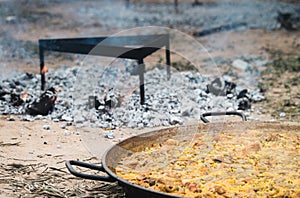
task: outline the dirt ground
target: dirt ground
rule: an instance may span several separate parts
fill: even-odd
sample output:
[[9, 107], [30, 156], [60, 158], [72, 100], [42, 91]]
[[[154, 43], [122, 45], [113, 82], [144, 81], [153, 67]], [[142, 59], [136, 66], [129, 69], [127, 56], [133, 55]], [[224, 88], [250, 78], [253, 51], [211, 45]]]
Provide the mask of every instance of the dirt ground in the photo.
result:
[[[111, 140], [104, 138], [102, 129], [78, 129], [74, 126], [66, 126], [65, 130], [61, 126], [67, 124], [62, 122], [54, 122], [47, 120], [39, 120], [31, 122], [19, 121], [15, 115], [16, 121], [6, 121], [7, 116], [1, 115], [0, 120], [0, 197], [118, 197], [123, 193], [116, 184], [111, 185], [101, 182], [79, 179], [71, 175], [65, 167], [66, 160], [73, 159], [98, 164], [102, 155], [107, 148], [119, 141], [139, 132], [130, 130], [115, 131], [116, 137]], [[282, 58], [300, 57], [300, 30], [290, 32], [283, 29], [272, 31], [251, 29], [239, 32], [224, 32], [196, 39], [209, 49], [213, 49], [211, 53], [214, 58], [220, 57], [228, 59], [232, 59], [250, 55], [264, 58], [271, 61], [279, 58], [278, 53]], [[7, 32], [12, 32], [14, 39], [36, 45], [38, 38], [57, 37], [75, 37], [80, 34], [91, 36], [108, 35], [118, 32], [118, 29], [109, 29], [103, 28], [98, 24], [90, 22], [82, 29], [75, 22], [68, 3], [50, 4], [51, 12], [60, 17], [51, 17], [39, 20], [35, 23], [18, 24], [16, 29], [16, 24], [4, 23], [1, 28]], [[266, 101], [254, 105], [256, 109], [262, 109], [257, 116], [262, 120], [274, 119], [278, 120], [300, 122], [300, 111], [299, 72], [277, 72], [273, 69], [271, 63], [269, 72], [264, 73], [260, 83], [265, 90]], [[25, 58], [5, 58], [3, 64], [11, 71], [39, 73], [39, 63], [37, 53], [27, 52]], [[47, 61], [47, 67], [54, 69], [63, 65], [73, 65], [78, 58], [71, 55], [52, 55]], [[153, 62], [157, 61], [163, 56], [163, 52], [159, 51], [145, 61]], [[94, 5], [94, 1], [76, 2], [72, 2], [72, 7], [81, 6], [85, 4]], [[172, 53], [172, 62], [179, 62], [181, 58]], [[48, 130], [43, 129], [43, 125], [48, 125], [52, 128]], [[278, 116], [283, 110], [287, 115], [283, 117]], [[39, 11], [45, 11], [48, 7], [41, 7]], [[227, 41], [225, 45], [221, 44], [225, 37]], [[72, 21], [68, 24], [59, 22], [62, 21]], [[221, 72], [226, 72], [228, 68], [224, 67]], [[52, 25], [45, 26], [46, 21]], [[262, 70], [268, 69], [265, 66]], [[89, 131], [88, 135], [84, 132]], [[88, 145], [97, 145], [92, 147]]]
[[[73, 177], [65, 167], [65, 162], [72, 159], [99, 164], [99, 160], [89, 152], [82, 139], [78, 131], [73, 127], [68, 127], [64, 130], [60, 127], [65, 123], [55, 123], [41, 120], [32, 122], [25, 122], [15, 121], [9, 122], [4, 118], [0, 118], [0, 159], [1, 157], [0, 172], [0, 191], [1, 197], [68, 197], [72, 196], [79, 197], [98, 195], [103, 198], [107, 193], [108, 188], [118, 188], [113, 185], [107, 186], [102, 183], [91, 181], [87, 181]], [[109, 143], [98, 141], [100, 151], [104, 151]], [[46, 124], [51, 126], [51, 130], [44, 130], [42, 126]], [[101, 186], [101, 190], [96, 190]]]

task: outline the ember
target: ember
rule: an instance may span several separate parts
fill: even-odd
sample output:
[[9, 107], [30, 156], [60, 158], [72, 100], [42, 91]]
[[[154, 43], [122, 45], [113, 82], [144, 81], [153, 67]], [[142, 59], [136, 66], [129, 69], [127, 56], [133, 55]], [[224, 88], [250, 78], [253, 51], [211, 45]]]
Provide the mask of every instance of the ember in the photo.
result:
[[41, 74], [45, 74], [48, 70], [49, 69], [45, 66], [44, 65], [41, 71]]

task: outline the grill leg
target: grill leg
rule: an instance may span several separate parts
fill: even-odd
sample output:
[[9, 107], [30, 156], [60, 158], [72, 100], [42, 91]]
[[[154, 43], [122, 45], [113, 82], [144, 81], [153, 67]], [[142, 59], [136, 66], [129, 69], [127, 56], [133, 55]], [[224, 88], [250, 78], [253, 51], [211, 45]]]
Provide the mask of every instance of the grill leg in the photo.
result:
[[39, 50], [40, 66], [41, 82], [41, 90], [45, 90], [45, 85], [46, 81], [45, 77], [45, 73], [42, 72], [44, 67], [44, 51], [41, 46], [40, 48], [39, 46]]
[[169, 37], [166, 44], [166, 63], [167, 77], [169, 81], [171, 75], [170, 72], [170, 67], [171, 63], [170, 56], [170, 50]]
[[139, 59], [138, 62], [139, 68], [140, 66], [139, 70], [139, 74], [140, 88], [140, 103], [141, 105], [145, 104], [145, 94], [144, 79], [144, 75], [145, 67], [143, 59]]

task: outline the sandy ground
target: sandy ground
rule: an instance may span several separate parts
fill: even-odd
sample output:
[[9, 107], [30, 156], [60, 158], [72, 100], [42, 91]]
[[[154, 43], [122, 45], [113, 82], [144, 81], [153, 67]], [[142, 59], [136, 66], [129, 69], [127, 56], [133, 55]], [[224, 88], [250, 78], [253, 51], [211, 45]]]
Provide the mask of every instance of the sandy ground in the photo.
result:
[[[78, 129], [74, 126], [67, 126], [64, 130], [60, 126], [67, 124], [62, 122], [53, 122], [46, 120], [39, 120], [32, 122], [10, 121], [6, 121], [7, 115], [0, 118], [0, 197], [46, 197], [50, 196], [65, 197], [69, 197], [73, 196], [78, 197], [90, 196], [101, 197], [117, 197], [118, 188], [114, 185], [107, 186], [105, 183], [78, 179], [69, 174], [65, 166], [65, 160], [74, 159], [99, 164], [101, 157], [105, 150], [117, 142], [142, 131], [129, 130], [115, 131], [116, 137], [112, 140], [103, 137], [103, 129]], [[211, 53], [213, 57], [234, 58], [238, 58], [244, 56], [260, 56], [268, 59], [270, 56], [270, 51], [281, 51], [288, 55], [300, 51], [300, 31], [288, 32], [284, 30], [271, 31], [261, 30], [249, 30], [240, 32], [224, 32], [196, 39], [208, 48], [213, 49]], [[36, 43], [38, 38], [53, 37], [71, 37], [84, 34], [91, 36], [107, 35], [119, 31], [115, 29], [104, 29], [96, 25], [87, 25], [83, 30], [73, 25], [67, 26], [62, 26], [56, 18], [52, 23], [53, 26], [45, 27], [41, 28], [41, 24], [27, 24], [26, 29], [22, 32], [22, 25], [18, 26], [19, 28], [14, 30], [13, 24], [5, 24], [1, 27], [9, 31], [14, 31], [14, 38], [24, 41], [30, 41]], [[29, 54], [30, 58], [24, 59], [13, 59], [5, 62], [6, 67], [15, 70], [22, 72], [28, 72], [39, 73], [39, 63], [37, 55], [31, 56]], [[75, 65], [74, 61], [78, 59], [71, 56], [51, 56], [46, 63], [48, 67], [54, 69], [62, 65]], [[68, 3], [55, 5], [52, 8], [53, 13], [60, 14], [67, 21], [73, 17], [69, 12]], [[148, 62], [156, 62], [159, 58], [163, 56], [164, 51], [160, 51], [145, 60]], [[262, 115], [257, 115], [262, 120], [268, 120], [273, 118], [268, 110]], [[172, 54], [172, 62], [181, 61], [181, 57]], [[279, 94], [274, 96], [280, 97], [287, 94], [279, 89]], [[50, 130], [43, 129], [44, 125], [52, 126]], [[79, 2], [75, 2], [73, 6], [81, 6]], [[89, 4], [93, 5], [93, 2], [86, 1], [85, 4]], [[225, 37], [227, 45], [222, 45]], [[202, 72], [207, 72], [208, 68], [204, 68]], [[256, 104], [256, 108], [260, 108], [261, 104]], [[272, 92], [268, 92], [272, 98]]]
[[[66, 160], [78, 160], [89, 163], [100, 164], [100, 158], [95, 156], [102, 156], [105, 150], [115, 143], [104, 138], [100, 134], [102, 133], [98, 129], [88, 136], [82, 135], [74, 126], [67, 126], [66, 129], [61, 129], [62, 122], [56, 123], [50, 121], [38, 120], [33, 122], [7, 121], [3, 118], [0, 119], [0, 162], [0, 193], [1, 197], [46, 197], [50, 196], [61, 197], [68, 197], [73, 196], [77, 197], [92, 196], [104, 197], [112, 195], [119, 190], [114, 184], [107, 187], [105, 183], [86, 180], [73, 177], [67, 170], [65, 166]], [[48, 125], [52, 128], [48, 130], [43, 129], [43, 125]], [[90, 148], [86, 146], [89, 142], [96, 146]], [[92, 148], [94, 155], [90, 152]]]

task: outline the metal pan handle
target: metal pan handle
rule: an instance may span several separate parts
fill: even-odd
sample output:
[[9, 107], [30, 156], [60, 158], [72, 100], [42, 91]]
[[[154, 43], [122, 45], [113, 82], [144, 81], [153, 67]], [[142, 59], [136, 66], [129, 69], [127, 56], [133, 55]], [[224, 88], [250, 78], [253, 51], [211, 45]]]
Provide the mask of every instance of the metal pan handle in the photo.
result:
[[200, 115], [200, 119], [205, 123], [209, 123], [209, 119], [208, 121], [205, 117], [209, 116], [213, 116], [228, 115], [236, 115], [241, 117], [243, 121], [246, 121], [247, 120], [245, 115], [241, 112], [232, 111], [229, 111], [225, 112], [208, 112]]
[[73, 166], [77, 166], [86, 168], [94, 170], [99, 170], [97, 171], [105, 172], [105, 168], [104, 170], [103, 166], [99, 166], [92, 164], [82, 162], [73, 160], [71, 160], [66, 162], [66, 166], [70, 173], [74, 175], [75, 176], [86, 179], [92, 180], [96, 180], [108, 182], [114, 182], [115, 180], [115, 179], [109, 176], [105, 176], [93, 175], [81, 173], [76, 171], [73, 167]]

